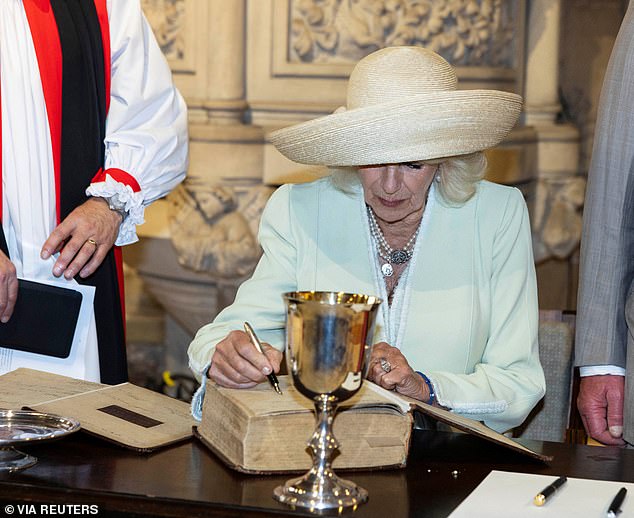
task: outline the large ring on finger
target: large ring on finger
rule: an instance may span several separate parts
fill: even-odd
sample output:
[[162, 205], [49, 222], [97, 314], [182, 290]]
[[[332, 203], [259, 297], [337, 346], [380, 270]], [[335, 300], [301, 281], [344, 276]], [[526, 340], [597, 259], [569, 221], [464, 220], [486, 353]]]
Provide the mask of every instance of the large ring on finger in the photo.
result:
[[385, 358], [381, 358], [380, 361], [380, 365], [383, 371], [387, 373], [389, 373], [392, 369], [392, 367], [389, 361]]
[[96, 247], [98, 247], [98, 245], [97, 241], [91, 238], [88, 238], [86, 242], [95, 246]]

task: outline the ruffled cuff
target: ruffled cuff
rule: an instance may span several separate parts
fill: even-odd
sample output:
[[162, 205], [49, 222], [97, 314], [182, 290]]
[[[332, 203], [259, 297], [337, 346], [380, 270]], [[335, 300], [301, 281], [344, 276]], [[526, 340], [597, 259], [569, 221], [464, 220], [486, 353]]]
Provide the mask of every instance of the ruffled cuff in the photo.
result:
[[122, 170], [114, 169], [99, 172], [94, 178], [92, 184], [85, 190], [88, 196], [102, 197], [108, 201], [111, 206], [124, 210], [126, 214], [121, 224], [115, 245], [122, 246], [138, 241], [136, 226], [144, 223], [144, 213], [143, 196], [137, 181], [130, 175]]

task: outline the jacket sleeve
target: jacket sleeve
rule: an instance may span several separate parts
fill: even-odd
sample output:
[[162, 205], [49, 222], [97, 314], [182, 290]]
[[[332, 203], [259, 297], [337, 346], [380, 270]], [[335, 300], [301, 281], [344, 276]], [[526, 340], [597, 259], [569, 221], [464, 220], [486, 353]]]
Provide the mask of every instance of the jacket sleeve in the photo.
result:
[[173, 84], [171, 72], [137, 0], [108, 0], [111, 52], [111, 85], [110, 104], [106, 124], [104, 168], [95, 177], [87, 190], [88, 195], [109, 198], [127, 213], [115, 244], [122, 245], [137, 241], [136, 225], [143, 223], [144, 206], [167, 194], [184, 178], [187, 165], [187, 112], [185, 102]]
[[592, 155], [586, 191], [581, 249], [575, 347], [575, 364], [581, 366], [613, 365], [625, 369], [628, 336], [633, 332], [626, 319], [627, 300], [632, 305], [632, 288], [634, 277], [634, 124], [631, 107], [634, 102], [634, 61], [632, 55], [634, 36], [634, 3], [630, 3], [613, 48], [600, 96]]
[[471, 374], [458, 374], [445, 372], [430, 372], [429, 376], [437, 390], [439, 403], [466, 417], [481, 421], [491, 428], [503, 432], [521, 424], [535, 404], [542, 398], [545, 392], [545, 379], [539, 359], [538, 342], [538, 311], [536, 277], [532, 252], [532, 243], [527, 209], [521, 193], [514, 189], [507, 201], [503, 215], [497, 227], [493, 242], [490, 288], [490, 315], [489, 332], [481, 359]]

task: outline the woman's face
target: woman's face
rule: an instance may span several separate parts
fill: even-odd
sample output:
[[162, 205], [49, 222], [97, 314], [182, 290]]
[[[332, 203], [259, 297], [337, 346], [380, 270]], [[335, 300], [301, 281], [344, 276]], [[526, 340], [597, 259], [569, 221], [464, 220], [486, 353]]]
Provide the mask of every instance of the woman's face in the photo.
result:
[[386, 222], [391, 223], [402, 220], [421, 210], [424, 206], [428, 191], [438, 167], [437, 163], [433, 165], [424, 163], [405, 163], [359, 167], [359, 177], [364, 190], [365, 201], [373, 210], [376, 216]]

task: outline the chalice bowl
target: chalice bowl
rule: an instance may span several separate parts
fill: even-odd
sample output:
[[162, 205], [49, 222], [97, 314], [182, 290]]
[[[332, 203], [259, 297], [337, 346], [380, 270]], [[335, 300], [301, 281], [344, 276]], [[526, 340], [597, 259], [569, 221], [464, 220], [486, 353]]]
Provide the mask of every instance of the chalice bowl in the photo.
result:
[[366, 373], [376, 315], [381, 300], [374, 296], [337, 292], [311, 292], [289, 292], [283, 295], [287, 309], [286, 332], [286, 354], [288, 370], [297, 390], [314, 402], [316, 413], [316, 428], [308, 443], [313, 459], [313, 467], [302, 477], [289, 480], [283, 485], [275, 488], [274, 499], [295, 507], [307, 508], [314, 512], [355, 507], [369, 498], [367, 491], [351, 482], [337, 477], [331, 467], [333, 455], [339, 446], [333, 434], [332, 426], [337, 404], [353, 396], [360, 388]]

